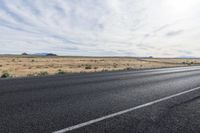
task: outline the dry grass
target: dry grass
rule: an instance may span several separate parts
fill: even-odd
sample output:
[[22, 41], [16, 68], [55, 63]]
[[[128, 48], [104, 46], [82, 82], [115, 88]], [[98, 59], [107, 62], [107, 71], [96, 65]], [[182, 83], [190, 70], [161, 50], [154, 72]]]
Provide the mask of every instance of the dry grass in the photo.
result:
[[146, 58], [125, 58], [112, 57], [108, 58], [88, 57], [39, 57], [17, 56], [0, 56], [0, 75], [4, 72], [10, 72], [8, 73], [15, 77], [31, 76], [35, 76], [40, 74], [43, 72], [47, 72], [45, 73], [52, 74], [61, 73], [60, 71], [62, 71], [62, 73], [74, 73], [86, 72], [107, 71], [119, 70], [128, 69], [126, 70], [133, 69], [157, 68], [165, 67], [184, 66], [185, 66], [189, 64], [193, 65], [198, 64], [200, 63], [200, 59], [176, 59]]

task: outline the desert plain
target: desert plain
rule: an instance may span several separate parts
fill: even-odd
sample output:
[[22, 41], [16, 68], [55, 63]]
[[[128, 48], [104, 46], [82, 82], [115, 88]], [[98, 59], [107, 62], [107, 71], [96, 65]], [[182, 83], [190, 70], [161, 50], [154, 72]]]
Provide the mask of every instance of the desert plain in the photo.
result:
[[192, 59], [193, 58], [148, 58], [126, 57], [84, 57], [62, 56], [8, 56], [0, 56], [0, 75], [7, 73], [13, 77], [23, 77], [32, 76], [45, 75], [64, 74], [73, 73], [96, 72], [108, 71], [131, 70], [150, 69], [155, 68], [176, 67], [183, 66], [200, 65], [200, 59], [196, 58]]

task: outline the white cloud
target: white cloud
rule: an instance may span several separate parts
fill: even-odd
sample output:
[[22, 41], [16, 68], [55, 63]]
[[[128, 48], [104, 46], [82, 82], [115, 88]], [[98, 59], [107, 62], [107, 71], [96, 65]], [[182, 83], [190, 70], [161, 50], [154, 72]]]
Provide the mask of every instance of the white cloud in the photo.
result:
[[196, 0], [123, 0], [67, 0], [17, 0], [13, 1], [5, 0], [0, 0], [0, 54], [9, 53], [17, 53], [28, 52], [32, 53], [45, 52], [53, 52], [58, 54], [73, 55], [114, 55], [151, 56], [199, 56], [198, 52], [200, 49], [200, 37], [200, 8], [199, 10], [200, 2]]

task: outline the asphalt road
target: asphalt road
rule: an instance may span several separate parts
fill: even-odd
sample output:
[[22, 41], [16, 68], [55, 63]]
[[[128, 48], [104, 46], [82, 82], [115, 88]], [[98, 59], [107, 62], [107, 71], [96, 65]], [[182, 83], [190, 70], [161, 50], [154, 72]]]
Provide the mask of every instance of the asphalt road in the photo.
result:
[[0, 133], [47, 133], [56, 131], [59, 132], [68, 131], [74, 133], [131, 133], [200, 133], [200, 87], [200, 67], [182, 67], [178, 68], [174, 68], [147, 70], [119, 72], [111, 72], [84, 74], [65, 75], [34, 78], [0, 79]]

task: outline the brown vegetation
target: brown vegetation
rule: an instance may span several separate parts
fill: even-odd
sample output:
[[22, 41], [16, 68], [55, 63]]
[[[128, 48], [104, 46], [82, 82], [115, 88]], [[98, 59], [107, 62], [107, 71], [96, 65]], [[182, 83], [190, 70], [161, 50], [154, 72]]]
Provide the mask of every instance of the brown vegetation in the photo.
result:
[[43, 76], [48, 74], [52, 75], [53, 74], [78, 73], [83, 72], [95, 72], [102, 71], [125, 70], [140, 69], [151, 68], [172, 67], [176, 66], [180, 66], [197, 65], [200, 63], [200, 59], [175, 59], [169, 58], [171, 59], [161, 58], [141, 58], [119, 57], [108, 57], [104, 58], [96, 57], [48, 57], [20, 56], [0, 56], [0, 75], [2, 75], [5, 71], [11, 75], [15, 77], [30, 76]]

